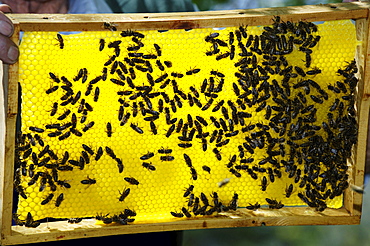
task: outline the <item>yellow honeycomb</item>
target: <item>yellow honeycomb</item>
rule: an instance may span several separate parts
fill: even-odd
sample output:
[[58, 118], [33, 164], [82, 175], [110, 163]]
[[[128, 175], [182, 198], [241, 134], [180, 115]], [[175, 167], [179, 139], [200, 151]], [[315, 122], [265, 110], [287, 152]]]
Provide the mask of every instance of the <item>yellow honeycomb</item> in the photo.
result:
[[[52, 32], [24, 32], [20, 47], [19, 72], [22, 97], [21, 112], [21, 130], [23, 134], [39, 135], [47, 147], [59, 157], [54, 159], [50, 153], [39, 157], [44, 148], [37, 142], [32, 148], [39, 162], [50, 156], [47, 166], [37, 166], [32, 160], [32, 155], [24, 157], [25, 151], [20, 151], [20, 161], [24, 161], [17, 171], [25, 197], [19, 196], [17, 212], [22, 220], [31, 212], [35, 220], [46, 218], [76, 218], [118, 214], [127, 208], [136, 210], [136, 222], [176, 219], [170, 212], [180, 213], [182, 207], [187, 207], [189, 197], [184, 197], [184, 191], [191, 185], [195, 186], [192, 192], [198, 198], [204, 193], [212, 206], [214, 197], [213, 192], [217, 192], [220, 201], [227, 207], [235, 194], [239, 194], [237, 206], [244, 207], [257, 203], [267, 207], [265, 198], [274, 199], [287, 206], [307, 206], [297, 195], [305, 192], [305, 188], [299, 188], [300, 182], [294, 183], [295, 175], [290, 178], [284, 167], [280, 166], [281, 178], [274, 172], [272, 182], [269, 173], [253, 171], [258, 177], [254, 180], [246, 170], [237, 170], [241, 177], [237, 177], [226, 167], [234, 155], [238, 156], [234, 168], [240, 161], [238, 148], [251, 133], [261, 131], [259, 127], [243, 133], [241, 129], [255, 124], [268, 125], [270, 121], [266, 119], [266, 109], [258, 110], [263, 101], [257, 103], [246, 110], [252, 116], [245, 119], [245, 125], [234, 124], [234, 131], [239, 131], [236, 136], [223, 137], [221, 142], [230, 139], [229, 144], [216, 148], [216, 141], [210, 142], [213, 132], [218, 129], [209, 118], [225, 119], [222, 109], [212, 112], [216, 105], [224, 100], [223, 105], [232, 120], [232, 110], [226, 101], [231, 100], [240, 111], [232, 83], [238, 84], [236, 63], [241, 59], [236, 35], [234, 34], [235, 56], [232, 60], [229, 56], [221, 59], [218, 55], [230, 52], [230, 32], [235, 32], [239, 27], [231, 27], [220, 30], [210, 29], [170, 30], [166, 32], [140, 31], [144, 38], [127, 30], [128, 37], [122, 37], [118, 31], [83, 32], [69, 35]], [[322, 72], [316, 75], [308, 75], [304, 78], [314, 80], [328, 93], [329, 98], [321, 104], [315, 103], [307, 95], [307, 100], [317, 108], [317, 126], [327, 120], [328, 110], [336, 100], [344, 95], [327, 90], [328, 86], [342, 80], [337, 71], [346, 67], [354, 58], [357, 44], [354, 25], [349, 21], [331, 21], [317, 25], [319, 30], [312, 35], [322, 37], [312, 50], [310, 67], [306, 68], [305, 53], [298, 50], [299, 44], [293, 44], [293, 52], [284, 56], [289, 64], [303, 68], [306, 72], [318, 67]], [[166, 137], [173, 123], [166, 122], [165, 109], [154, 122], [158, 133], [154, 135], [146, 118], [156, 116], [147, 111], [143, 117], [140, 106], [149, 107], [144, 98], [153, 93], [149, 99], [155, 111], [159, 111], [159, 97], [164, 101], [162, 95], [155, 97], [156, 92], [165, 92], [171, 100], [176, 96], [181, 99], [182, 107], [175, 101], [163, 105], [170, 110], [170, 119], [177, 118], [173, 133]], [[207, 141], [207, 150], [203, 151], [203, 143], [196, 130], [192, 142], [179, 141], [183, 131], [176, 132], [180, 119], [189, 124], [188, 114], [195, 121], [198, 115], [208, 121], [208, 126], [201, 125], [202, 132], [210, 135], [202, 137]], [[115, 60], [123, 63], [128, 69], [133, 68], [136, 78], [132, 80], [135, 86], [149, 86], [149, 73], [155, 81], [153, 88], [149, 93], [142, 90], [130, 88], [127, 80], [131, 73], [122, 73], [126, 78], [123, 86], [119, 84], [121, 80], [117, 72], [111, 74], [112, 64], [104, 65], [116, 52], [120, 52]], [[262, 148], [255, 148], [253, 155], [244, 149], [244, 157], [250, 170], [266, 157], [267, 144]], [[203, 80], [207, 79], [206, 93], [212, 76], [215, 89], [220, 85], [220, 81], [224, 79], [222, 90], [214, 99], [208, 110], [201, 110], [212, 99], [201, 92]], [[124, 58], [135, 59], [129, 53], [142, 53], [146, 55], [157, 55], [156, 59], [144, 59], [138, 56], [136, 65], [148, 67], [139, 60], [150, 61], [153, 72], [141, 72], [139, 67], [132, 67]], [[180, 90], [188, 96], [197, 97], [190, 87], [194, 87], [200, 95], [198, 99], [203, 107], [190, 106], [188, 100], [184, 100], [179, 93], [174, 93], [172, 80], [176, 81]], [[65, 151], [69, 152], [69, 160], [79, 161], [84, 150], [91, 161], [82, 168], [69, 163], [61, 164]], [[219, 54], [207, 56], [206, 52], [212, 52], [212, 42], [206, 42], [207, 35], [227, 42], [227, 48], [218, 44]], [[328, 208], [338, 208], [342, 206], [342, 195], [326, 200]], [[247, 35], [261, 35], [265, 28], [261, 26], [247, 26]], [[288, 160], [289, 144], [283, 142], [279, 148], [279, 143], [272, 149], [276, 151], [285, 147], [286, 157], [279, 156], [277, 160]], [[66, 125], [66, 129], [60, 130], [61, 135], [55, 136], [57, 129], [46, 129], [46, 125]], [[117, 161], [106, 150], [108, 146], [123, 163], [123, 171]], [[103, 67], [107, 68], [106, 77], [93, 84], [88, 83], [103, 74]], [[270, 128], [269, 132], [273, 138], [288, 138], [287, 132], [280, 136]], [[282, 75], [270, 75], [269, 82], [275, 79], [281, 86]], [[291, 87], [303, 80], [301, 76], [289, 80]], [[64, 107], [61, 98], [69, 93], [71, 87], [73, 92], [64, 102], [70, 100]], [[51, 181], [45, 173], [58, 175], [59, 184], [55, 180]], [[289, 199], [284, 195], [290, 184], [294, 185]], [[297, 97], [302, 88], [291, 90], [291, 98]], [[279, 107], [271, 97], [266, 100], [267, 105]], [[75, 133], [69, 130], [74, 116], [76, 117]], [[100, 146], [104, 153], [97, 162], [95, 158]], [[62, 81], [63, 76], [73, 84], [68, 89]], [[118, 200], [129, 187], [131, 191], [123, 201]], [[257, 64], [262, 66], [263, 56], [256, 54]], [[84, 68], [88, 72], [76, 81], [74, 80]], [[150, 152], [155, 154], [147, 160], [139, 159]], [[186, 163], [184, 153], [191, 158], [192, 167]], [[62, 171], [62, 166], [72, 166], [74, 171]], [[267, 181], [266, 191], [262, 191], [263, 176]], [[129, 103], [121, 115], [120, 107], [123, 103]], [[29, 176], [32, 171], [36, 175], [41, 172], [37, 180]], [[273, 168], [273, 164], [267, 163], [258, 167]], [[139, 46], [140, 42], [144, 45], [137, 51], [127, 51]], [[117, 95], [125, 91], [136, 91], [129, 95]], [[130, 178], [137, 180], [139, 185], [129, 184]], [[90, 155], [83, 145], [89, 146], [94, 153]], [[126, 117], [129, 112], [130, 117], [124, 125], [121, 118]], [[216, 159], [215, 148], [220, 152], [221, 160]], [[188, 148], [180, 148], [179, 144], [193, 144]], [[56, 113], [52, 116], [54, 103], [58, 103]], [[297, 165], [303, 177], [304, 171], [303, 165]], [[171, 148], [172, 154], [158, 153]], [[149, 167], [156, 170], [143, 167], [143, 162], [149, 163]], [[172, 111], [171, 103], [176, 104], [176, 112]], [[197, 129], [194, 122], [186, 134], [192, 129]], [[134, 118], [135, 104], [139, 113]], [[114, 41], [122, 42], [115, 49]], [[137, 99], [128, 99], [138, 92]], [[203, 166], [210, 167], [210, 172], [203, 170]], [[160, 61], [163, 66], [162, 71], [156, 62]], [[323, 177], [316, 177], [316, 183], [320, 182]], [[50, 182], [57, 186], [53, 192]], [[245, 45], [248, 38], [241, 37]], [[279, 112], [273, 110], [271, 118]], [[61, 82], [54, 82], [53, 75]], [[171, 80], [165, 88], [166, 79]], [[38, 127], [45, 131], [37, 133]], [[106, 129], [109, 122], [112, 130]], [[316, 132], [325, 135], [322, 129]], [[85, 126], [94, 121], [90, 128]], [[50, 202], [45, 201], [50, 194]], [[57, 200], [62, 193], [63, 199]], [[75, 99], [80, 91], [80, 98]], [[326, 170], [322, 167], [320, 174]], [[81, 106], [82, 99], [86, 104]], [[124, 69], [118, 65], [116, 69]], [[175, 77], [183, 73], [181, 78]], [[161, 79], [167, 73], [167, 78]]]

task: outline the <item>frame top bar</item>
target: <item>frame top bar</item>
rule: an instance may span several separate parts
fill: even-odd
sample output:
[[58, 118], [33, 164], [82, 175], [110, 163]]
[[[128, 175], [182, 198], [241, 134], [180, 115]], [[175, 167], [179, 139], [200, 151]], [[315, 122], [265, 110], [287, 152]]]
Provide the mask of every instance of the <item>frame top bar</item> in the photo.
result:
[[149, 13], [127, 14], [6, 14], [15, 25], [19, 25], [21, 31], [101, 31], [105, 30], [103, 26], [104, 22], [113, 23], [118, 31], [130, 29], [141, 30], [157, 30], [180, 29], [205, 28], [215, 28], [244, 25], [268, 25], [272, 24], [272, 17], [279, 15], [283, 21], [310, 21], [308, 22], [367, 18], [370, 4], [366, 2], [356, 2], [352, 3], [326, 4], [275, 8], [245, 9], [222, 11], [185, 12], [171, 13]]

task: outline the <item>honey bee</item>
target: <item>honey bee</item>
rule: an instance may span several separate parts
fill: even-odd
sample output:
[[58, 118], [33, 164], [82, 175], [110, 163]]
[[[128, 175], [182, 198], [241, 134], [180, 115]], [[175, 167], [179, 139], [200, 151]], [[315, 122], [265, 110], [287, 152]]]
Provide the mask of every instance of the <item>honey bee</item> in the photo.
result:
[[60, 180], [57, 180], [57, 184], [65, 188], [71, 188], [71, 186], [68, 182]]
[[172, 67], [172, 62], [170, 61], [164, 61], [164, 64], [167, 65], [165, 66], [169, 68]]
[[144, 58], [142, 59], [155, 59], [158, 57], [156, 55], [152, 54], [149, 54], [141, 56]]
[[254, 210], [254, 211], [260, 208], [260, 205], [257, 201], [257, 203], [253, 205], [251, 204], [245, 208], [249, 209], [247, 210]]
[[285, 189], [285, 193], [286, 191], [285, 195], [288, 199], [291, 195], [293, 191], [293, 186], [291, 183], [288, 188]]
[[183, 155], [186, 163], [188, 167], [192, 167], [192, 162], [190, 158], [187, 154], [184, 153]]
[[179, 144], [178, 145], [178, 146], [185, 149], [185, 148], [189, 148], [193, 146], [192, 145], [191, 143], [181, 143]]
[[125, 177], [124, 180], [129, 183], [133, 185], [139, 185], [139, 181], [132, 177]]
[[230, 203], [229, 202], [229, 207], [230, 209], [235, 211], [237, 208], [238, 194], [236, 193], [234, 193], [233, 197]]
[[119, 173], [122, 173], [124, 168], [124, 166], [121, 159], [119, 158], [115, 158], [115, 160], [117, 163], [117, 165]]
[[96, 184], [96, 180], [88, 177], [87, 175], [87, 179], [83, 180], [81, 180], [81, 184], [89, 185], [94, 184]]
[[82, 220], [82, 218], [69, 218], [68, 221], [68, 223], [72, 224], [76, 224], [81, 222]]
[[67, 110], [61, 115], [56, 119], [58, 120], [64, 120], [71, 112], [71, 110], [67, 109], [69, 110]]
[[40, 133], [42, 133], [46, 130], [36, 127], [29, 127], [29, 130]]
[[89, 153], [90, 155], [94, 155], [94, 151], [88, 146], [84, 144], [82, 144], [83, 149]]
[[116, 156], [113, 150], [107, 146], [105, 148], [106, 152], [112, 159], [116, 159]]
[[54, 74], [55, 73], [49, 72], [49, 75], [52, 80], [57, 83], [60, 83], [60, 79]]
[[112, 78], [110, 79], [111, 81], [112, 82], [117, 85], [123, 86], [126, 84], [122, 81], [117, 79]]
[[200, 116], [196, 116], [196, 118], [199, 122], [205, 126], [208, 126], [208, 124], [206, 120], [202, 117]]
[[230, 52], [226, 52], [222, 54], [221, 54], [216, 57], [216, 60], [220, 60], [226, 58], [230, 56]]
[[213, 152], [216, 156], [216, 157], [219, 161], [222, 160], [222, 157], [218, 149], [216, 147], [215, 149], [214, 147]]
[[157, 128], [154, 122], [152, 121], [150, 121], [150, 126], [151, 130], [154, 135], [157, 135]]
[[148, 152], [148, 153], [140, 157], [141, 160], [147, 160], [153, 157], [154, 155], [154, 153], [152, 152]]
[[99, 49], [99, 51], [102, 51], [104, 49], [105, 45], [105, 40], [104, 39], [100, 39], [99, 44], [100, 44]]
[[27, 196], [24, 189], [21, 185], [17, 185], [15, 188], [16, 190], [23, 199], [27, 199]]
[[202, 169], [210, 174], [211, 170], [211, 168], [205, 165], [204, 166], [203, 164]]
[[120, 123], [120, 126], [124, 126], [127, 122], [129, 119], [131, 115], [132, 114], [128, 112], [123, 118]]
[[174, 125], [173, 123], [171, 126], [167, 131], [166, 135], [165, 135], [168, 139], [174, 131], [176, 127], [175, 123]]
[[57, 198], [55, 204], [56, 207], [59, 207], [64, 199], [64, 195], [62, 192]]
[[101, 147], [100, 146], [95, 157], [95, 161], [98, 161], [100, 159], [103, 154], [103, 148]]
[[111, 31], [117, 31], [117, 27], [116, 29], [117, 24], [109, 22], [104, 22], [103, 24], [103, 28], [106, 29], [107, 29]]
[[90, 158], [86, 151], [83, 150], [81, 153], [83, 158], [84, 159], [86, 164], [89, 164], [90, 162]]
[[36, 221], [34, 221], [32, 216], [30, 212], [28, 212], [25, 223], [23, 224], [27, 227], [30, 227], [35, 228], [39, 226], [40, 224], [40, 222]]
[[232, 168], [230, 168], [229, 171], [237, 177], [240, 178], [241, 176], [241, 174], [239, 172]]
[[120, 35], [123, 37], [127, 37], [131, 36], [139, 38], [143, 38], [145, 37], [144, 34], [140, 33], [136, 31], [128, 30], [124, 31], [122, 31]]
[[179, 218], [181, 218], [185, 215], [184, 214], [180, 212], [181, 213], [174, 212], [170, 212], [172, 216]]
[[51, 94], [51, 93], [56, 91], [59, 87], [60, 86], [54, 86], [52, 87], [47, 90], [46, 89], [46, 94]]
[[285, 205], [280, 202], [275, 201], [277, 200], [267, 198], [265, 199], [268, 204], [269, 204], [269, 208], [274, 209], [279, 209], [283, 207], [285, 207], [283, 206]]
[[162, 147], [162, 148], [158, 150], [158, 153], [163, 154], [171, 154], [172, 153], [172, 149], [166, 149]]
[[61, 141], [67, 139], [69, 136], [70, 138], [71, 132], [65, 132], [65, 133], [57, 138]]
[[54, 194], [52, 193], [48, 195], [41, 203], [41, 205], [45, 205], [51, 201], [54, 196]]
[[37, 134], [34, 135], [36, 136], [34, 136], [36, 140], [40, 146], [44, 147], [44, 142], [41, 137]]
[[95, 89], [94, 96], [94, 100], [93, 98], [94, 102], [97, 102], [99, 98], [100, 92], [100, 91], [99, 87], [96, 87]]
[[12, 217], [15, 222], [16, 225], [24, 226], [25, 224], [25, 222], [19, 219], [19, 215], [15, 213], [13, 213]]
[[87, 80], [88, 76], [88, 72], [86, 68], [83, 68], [82, 71], [83, 71], [82, 76], [82, 83], [85, 83]]
[[95, 122], [93, 121], [91, 121], [91, 122], [85, 125], [82, 131], [85, 132], [94, 126]]
[[58, 103], [56, 102], [54, 102], [52, 108], [50, 112], [50, 116], [54, 116], [57, 112], [58, 108]]
[[133, 46], [129, 46], [127, 49], [127, 51], [136, 51], [140, 49], [142, 47], [138, 46], [134, 46], [133, 44]]
[[194, 185], [190, 185], [189, 187], [185, 189], [185, 193], [184, 193], [183, 197], [185, 197], [189, 196], [192, 192], [194, 188]]
[[305, 54], [306, 58], [305, 63], [306, 68], [309, 68], [311, 65], [311, 60], [312, 62], [311, 55], [308, 53]]
[[181, 209], [184, 215], [188, 218], [192, 217], [191, 216], [190, 212], [184, 207], [181, 208], [183, 209]]
[[305, 74], [304, 70], [297, 66], [294, 67], [297, 73], [303, 77], [307, 76], [306, 75], [306, 72]]
[[190, 172], [192, 176], [192, 178], [193, 180], [197, 180], [198, 177], [197, 172], [194, 167], [191, 166], [190, 168]]
[[120, 191], [119, 194], [120, 194], [119, 201], [121, 202], [125, 200], [126, 198], [130, 193], [130, 188], [125, 189], [122, 193]]
[[211, 33], [210, 35], [206, 36], [205, 41], [208, 42], [212, 42], [213, 40], [214, 39], [219, 36], [219, 33]]
[[150, 163], [144, 162], [142, 164], [143, 167], [151, 171], [155, 171], [156, 169], [157, 168], [153, 165], [152, 165], [151, 161]]
[[106, 126], [106, 130], [107, 128], [106, 132], [108, 137], [111, 137], [113, 132], [112, 131], [112, 127], [110, 122], [108, 122]]
[[160, 46], [158, 44], [154, 44], [154, 47], [156, 51], [158, 56], [161, 56], [162, 54], [162, 52]]
[[267, 185], [267, 180], [266, 176], [263, 176], [263, 178], [261, 182], [261, 189], [262, 191], [266, 191]]
[[64, 47], [64, 41], [62, 36], [61, 36], [58, 32], [56, 40], [60, 43], [59, 44], [60, 49], [63, 49]]
[[160, 159], [162, 161], [173, 161], [175, 158], [172, 156], [161, 156]]
[[212, 75], [214, 75], [218, 77], [225, 77], [225, 75], [224, 74], [214, 70], [213, 70], [209, 73]]
[[201, 69], [192, 69], [188, 71], [187, 70], [186, 75], [192, 75], [200, 72]]

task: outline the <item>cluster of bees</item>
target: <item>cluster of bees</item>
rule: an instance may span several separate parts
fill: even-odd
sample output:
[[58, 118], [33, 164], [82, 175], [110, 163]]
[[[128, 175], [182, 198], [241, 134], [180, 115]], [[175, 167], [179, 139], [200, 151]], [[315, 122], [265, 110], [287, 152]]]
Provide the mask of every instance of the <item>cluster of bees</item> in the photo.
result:
[[134, 210], [126, 209], [124, 211], [118, 214], [112, 215], [114, 216], [109, 216], [109, 214], [104, 215], [98, 214], [95, 218], [96, 220], [100, 220], [101, 221], [105, 224], [117, 223], [123, 225], [127, 225], [127, 224], [135, 221], [136, 212]]
[[28, 211], [26, 219], [24, 220], [19, 219], [18, 215], [17, 214], [13, 214], [13, 219], [16, 223], [17, 225], [29, 227], [35, 228], [39, 226], [40, 224], [40, 222], [34, 220], [31, 213], [29, 212]]
[[227, 205], [222, 204], [222, 201], [220, 200], [217, 192], [212, 192], [211, 196], [212, 202], [210, 203], [206, 195], [201, 191], [200, 197], [196, 197], [193, 192], [194, 187], [195, 186], [191, 185], [185, 190], [184, 197], [188, 198], [187, 207], [189, 208], [182, 207], [180, 212], [171, 212], [171, 215], [178, 218], [185, 217], [189, 218], [193, 215], [191, 213], [196, 216], [199, 215], [211, 215], [216, 212], [225, 212], [231, 210], [237, 210], [238, 194], [235, 192], [229, 204]]
[[[163, 117], [168, 127], [163, 134], [168, 138], [176, 135], [179, 141], [178, 147], [182, 149], [196, 148], [197, 142], [204, 152], [211, 150], [217, 161], [223, 163], [232, 176], [239, 178], [246, 175], [261, 182], [261, 191], [266, 191], [268, 184], [283, 176], [284, 171], [292, 182], [285, 190], [285, 195], [288, 199], [294, 191], [293, 183], [302, 190], [297, 195], [303, 202], [319, 211], [326, 210], [326, 200], [340, 196], [348, 186], [347, 161], [351, 154], [351, 149], [357, 140], [357, 123], [355, 117], [355, 92], [358, 80], [355, 76], [357, 69], [355, 60], [337, 71], [338, 81], [327, 86], [320, 85], [313, 79], [322, 71], [311, 67], [312, 50], [320, 41], [316, 24], [308, 22], [283, 22], [276, 16], [271, 27], [265, 27], [261, 35], [250, 35], [244, 25], [229, 33], [227, 40], [223, 40], [217, 31], [208, 35], [203, 39], [211, 48], [204, 54], [219, 61], [226, 59], [234, 60], [237, 71], [229, 86], [233, 93], [229, 100], [216, 100], [223, 92], [230, 93], [224, 89], [226, 74], [216, 70], [209, 71], [209, 76], [197, 85], [184, 88], [178, 82], [181, 78], [198, 74], [203, 69], [194, 68], [183, 73], [165, 71], [173, 66], [171, 61], [161, 59], [162, 49], [158, 43], [153, 45], [154, 53], [141, 52], [146, 35], [130, 30], [119, 33], [125, 39], [130, 39], [132, 45], [126, 47], [127, 56], [122, 58], [121, 39], [108, 43], [102, 38], [99, 42], [99, 51], [111, 48], [113, 55], [103, 64], [102, 75], [89, 79], [87, 68], [81, 68], [73, 79], [49, 73], [51, 81], [56, 84], [44, 92], [49, 95], [61, 89], [64, 93], [59, 102], [54, 102], [49, 114], [61, 123], [52, 123], [41, 126], [29, 126], [29, 132], [19, 136], [16, 145], [16, 163], [15, 188], [22, 198], [28, 199], [20, 180], [22, 176], [29, 178], [29, 187], [38, 183], [40, 193], [48, 186], [52, 192], [40, 204], [44, 205], [53, 201], [58, 208], [64, 200], [64, 193], [57, 194], [58, 187], [70, 189], [71, 185], [65, 180], [59, 180], [58, 173], [72, 171], [76, 168], [80, 170], [93, 161], [99, 161], [105, 152], [116, 164], [119, 173], [124, 172], [124, 160], [118, 158], [111, 146], [101, 146], [94, 151], [92, 147], [82, 143], [80, 158], [72, 159], [66, 150], [61, 157], [52, 151], [52, 146], [45, 145], [42, 135], [62, 141], [71, 137], [80, 137], [96, 125], [87, 118], [95, 109], [84, 99], [91, 96], [94, 102], [99, 102], [99, 83], [113, 83], [119, 86], [117, 107], [119, 127], [130, 127], [134, 134], [160, 134], [157, 121]], [[194, 215], [209, 215], [238, 208], [238, 196], [235, 192], [229, 203], [223, 205], [216, 191], [210, 194], [210, 200], [203, 192], [197, 197], [193, 192], [194, 185], [190, 185], [185, 192], [186, 206], [182, 207], [180, 212], [170, 212], [175, 218]], [[119, 215], [97, 215], [96, 219], [109, 223], [127, 224], [134, 221], [135, 212], [127, 209]], [[181, 111], [185, 103], [202, 111], [213, 112], [209, 118], [190, 114], [183, 118], [176, 117], [176, 112]], [[304, 55], [304, 68], [290, 64], [285, 56], [297, 50]], [[199, 171], [192, 163], [191, 156], [184, 152], [182, 161], [189, 167], [190, 179], [197, 181]], [[221, 149], [234, 140], [242, 140], [231, 157], [226, 162]], [[157, 171], [150, 159], [156, 154], [150, 151], [140, 157], [143, 167], [150, 171]], [[318, 109], [334, 95], [333, 103], [327, 110], [326, 120], [318, 122]], [[158, 149], [161, 161], [170, 162], [178, 159], [171, 149]], [[285, 206], [280, 202], [266, 197], [267, 204], [274, 210]], [[149, 126], [150, 132], [144, 132], [144, 127], [129, 121], [141, 117]], [[112, 123], [108, 121], [104, 135], [110, 138], [114, 133]], [[74, 83], [87, 83], [86, 91], [74, 91]], [[124, 177], [129, 185], [139, 185], [140, 181], [134, 177]], [[92, 185], [99, 181], [88, 176], [80, 184]], [[123, 202], [130, 193], [130, 187], [120, 193], [119, 201]], [[252, 113], [263, 115], [264, 121], [253, 123]], [[139, 73], [144, 73], [147, 81], [134, 82]], [[62, 37], [59, 33], [57, 38], [61, 50], [66, 46]], [[258, 151], [264, 151], [264, 159], [255, 159], [254, 154]], [[257, 203], [246, 207], [253, 211], [261, 206]], [[211, 174], [210, 165], [203, 165], [202, 170]], [[153, 77], [153, 70], [163, 72], [159, 77]], [[37, 153], [32, 147], [38, 145], [43, 149]], [[228, 184], [228, 179], [219, 183], [220, 187]], [[76, 107], [76, 113], [67, 107]], [[118, 76], [108, 80], [108, 75]]]

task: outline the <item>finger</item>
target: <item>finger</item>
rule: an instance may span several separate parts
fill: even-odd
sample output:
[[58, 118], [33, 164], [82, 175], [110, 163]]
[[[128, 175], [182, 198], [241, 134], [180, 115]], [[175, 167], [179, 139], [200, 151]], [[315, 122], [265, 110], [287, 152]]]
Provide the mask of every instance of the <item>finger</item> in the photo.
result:
[[10, 40], [10, 38], [0, 34], [0, 58], [3, 62], [8, 64], [12, 64], [16, 62], [19, 56], [19, 50], [16, 44]]
[[[2, 34], [9, 37], [13, 34], [14, 30], [14, 28], [13, 24], [9, 18], [2, 13], [0, 12], [0, 34]], [[4, 4], [0, 4], [0, 11], [4, 12], [11, 12], [11, 10], [9, 6]]]
[[4, 13], [12, 13], [12, 10], [9, 5], [5, 4], [0, 4], [0, 11], [2, 11]]

